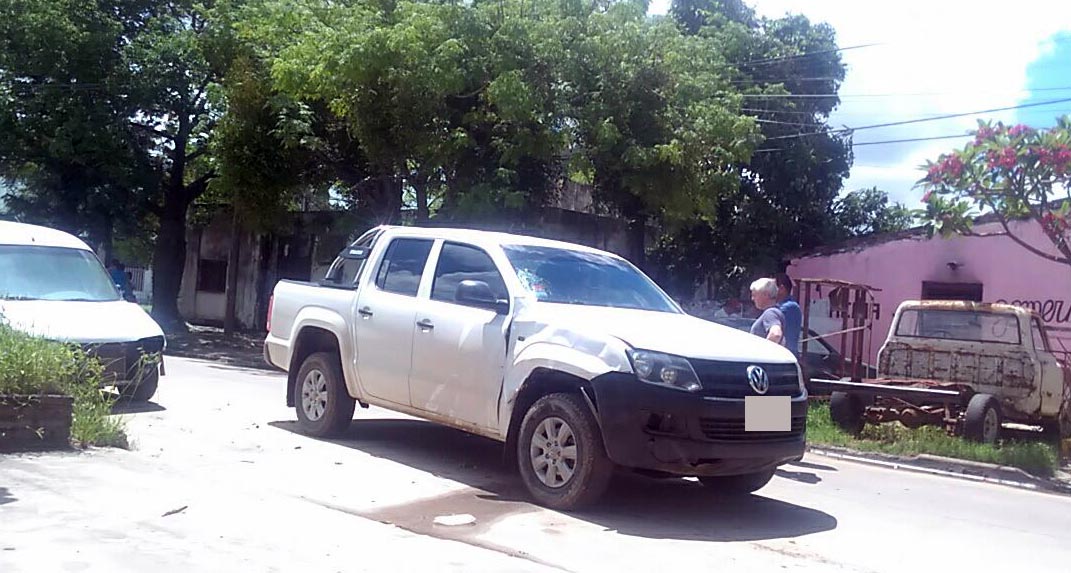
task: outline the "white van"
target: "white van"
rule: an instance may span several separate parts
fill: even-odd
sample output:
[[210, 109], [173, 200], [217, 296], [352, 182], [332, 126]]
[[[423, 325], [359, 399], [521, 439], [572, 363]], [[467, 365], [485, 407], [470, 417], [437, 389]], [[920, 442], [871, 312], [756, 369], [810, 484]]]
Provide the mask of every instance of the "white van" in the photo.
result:
[[84, 242], [65, 232], [38, 226], [0, 221], [0, 320], [18, 330], [49, 339], [77, 344], [99, 358], [104, 368], [105, 384], [116, 386], [123, 395], [137, 401], [146, 401], [152, 397], [158, 385], [161, 355], [165, 344], [164, 334], [158, 324], [138, 305], [124, 301], [100, 260]]

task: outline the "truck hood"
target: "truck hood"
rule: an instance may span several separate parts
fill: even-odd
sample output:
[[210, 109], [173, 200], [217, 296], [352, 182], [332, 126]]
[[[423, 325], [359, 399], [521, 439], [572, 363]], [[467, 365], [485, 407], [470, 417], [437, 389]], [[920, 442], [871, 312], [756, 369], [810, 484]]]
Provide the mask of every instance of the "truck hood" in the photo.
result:
[[37, 301], [20, 301], [0, 300], [0, 319], [17, 330], [48, 339], [85, 344], [92, 343], [125, 342], [164, 335], [161, 328], [142, 308], [135, 304], [123, 301], [101, 302]]
[[618, 338], [634, 348], [667, 353], [697, 359], [775, 363], [796, 363], [795, 356], [784, 347], [742, 331], [687, 315], [649, 311], [616, 308], [542, 303], [535, 303], [523, 311], [517, 319], [524, 321], [543, 322], [558, 328], [566, 328], [591, 335], [595, 333]]

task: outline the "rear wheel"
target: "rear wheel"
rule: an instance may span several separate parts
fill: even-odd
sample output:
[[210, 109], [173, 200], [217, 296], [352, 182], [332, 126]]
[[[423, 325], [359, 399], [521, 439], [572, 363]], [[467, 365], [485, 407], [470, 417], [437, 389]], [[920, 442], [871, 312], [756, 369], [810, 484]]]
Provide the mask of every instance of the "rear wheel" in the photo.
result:
[[832, 392], [830, 400], [830, 414], [833, 421], [836, 425], [849, 434], [856, 435], [862, 431], [865, 423], [865, 407], [859, 397], [845, 392]]
[[964, 420], [964, 436], [969, 440], [984, 443], [994, 443], [999, 439], [1003, 420], [998, 401], [992, 395], [984, 394], [975, 394], [969, 401]]
[[517, 459], [521, 478], [532, 497], [540, 504], [553, 509], [572, 510], [594, 503], [605, 491], [613, 472], [613, 465], [606, 454], [598, 424], [588, 406], [579, 395], [558, 393], [545, 396], [534, 403], [524, 417], [517, 442]]
[[698, 478], [703, 485], [723, 494], [732, 495], [747, 495], [759, 490], [767, 485], [774, 475], [775, 470], [771, 469], [766, 471], [740, 475], [722, 476], [702, 476]]
[[348, 395], [338, 357], [332, 353], [320, 352], [308, 356], [302, 364], [297, 377], [296, 407], [299, 426], [303, 433], [316, 437], [326, 437], [335, 436], [345, 431], [351, 423], [355, 407], [355, 400]]

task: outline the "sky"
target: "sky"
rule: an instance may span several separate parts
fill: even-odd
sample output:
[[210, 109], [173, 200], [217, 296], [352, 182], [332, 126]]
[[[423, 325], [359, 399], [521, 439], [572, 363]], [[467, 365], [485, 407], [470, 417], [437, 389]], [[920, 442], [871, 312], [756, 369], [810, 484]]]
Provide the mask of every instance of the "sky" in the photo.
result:
[[[896, 2], [867, 0], [750, 0], [751, 4], [761, 16], [779, 17], [789, 13], [803, 14], [813, 22], [827, 22], [835, 28], [840, 47], [874, 44], [880, 45], [842, 51], [848, 74], [840, 89], [841, 105], [829, 118], [831, 127], [854, 127], [1067, 99], [1061, 103], [895, 127], [859, 130], [854, 133], [854, 143], [959, 135], [976, 127], [979, 118], [1044, 127], [1051, 126], [1058, 115], [1071, 114], [1071, 0], [1021, 0], [996, 3], [962, 0], [900, 0]], [[913, 187], [922, 175], [919, 165], [967, 142], [968, 137], [920, 142], [855, 146], [855, 161], [844, 191], [874, 186], [887, 191], [892, 199], [917, 207], [923, 192]], [[671, 0], [652, 0], [650, 13], [666, 13]]]

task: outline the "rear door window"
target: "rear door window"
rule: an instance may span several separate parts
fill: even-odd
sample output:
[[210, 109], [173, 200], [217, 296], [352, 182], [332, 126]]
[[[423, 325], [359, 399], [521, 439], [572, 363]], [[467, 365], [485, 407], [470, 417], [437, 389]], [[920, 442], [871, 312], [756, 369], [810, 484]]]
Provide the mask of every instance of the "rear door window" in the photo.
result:
[[433, 244], [431, 239], [422, 239], [400, 238], [393, 241], [389, 246], [379, 268], [376, 278], [376, 284], [378, 288], [384, 291], [407, 296], [415, 297], [418, 292], [422, 275]]

